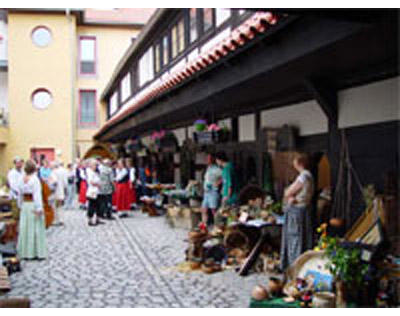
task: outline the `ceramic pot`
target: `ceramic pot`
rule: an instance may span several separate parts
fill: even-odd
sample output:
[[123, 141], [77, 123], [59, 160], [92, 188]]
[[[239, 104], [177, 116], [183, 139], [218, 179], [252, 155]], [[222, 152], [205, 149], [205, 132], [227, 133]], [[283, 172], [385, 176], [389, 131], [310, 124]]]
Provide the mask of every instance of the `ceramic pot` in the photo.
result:
[[339, 218], [331, 218], [329, 222], [331, 226], [336, 227], [338, 228], [343, 226], [344, 222], [343, 219]]
[[191, 261], [190, 264], [190, 266], [192, 270], [196, 270], [201, 268], [201, 262], [199, 261]]
[[283, 287], [283, 284], [281, 280], [276, 278], [271, 277], [268, 283], [268, 289], [270, 294], [276, 296], [280, 295], [282, 291]]
[[328, 292], [318, 292], [313, 295], [313, 297], [312, 304], [314, 308], [334, 308], [336, 305], [336, 297], [334, 293]]
[[255, 300], [264, 300], [269, 298], [269, 294], [266, 288], [260, 285], [256, 285], [253, 289], [252, 292], [252, 298]]

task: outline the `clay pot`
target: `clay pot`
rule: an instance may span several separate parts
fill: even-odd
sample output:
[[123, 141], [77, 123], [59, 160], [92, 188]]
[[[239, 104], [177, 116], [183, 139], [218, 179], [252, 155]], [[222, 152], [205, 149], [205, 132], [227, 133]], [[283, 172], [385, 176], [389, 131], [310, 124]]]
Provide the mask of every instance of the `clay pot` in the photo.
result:
[[270, 294], [276, 296], [280, 295], [282, 291], [283, 287], [283, 284], [281, 280], [276, 278], [271, 277], [268, 283], [268, 289]]
[[192, 270], [196, 270], [201, 268], [201, 262], [197, 261], [191, 261], [190, 263], [190, 267]]
[[343, 226], [344, 224], [344, 220], [340, 218], [331, 218], [329, 222], [331, 226], [336, 227], [338, 228]]
[[313, 295], [313, 297], [312, 304], [314, 308], [333, 308], [336, 306], [335, 301], [336, 301], [336, 297], [334, 293], [328, 292], [318, 292]]
[[269, 298], [269, 294], [266, 288], [260, 285], [256, 285], [253, 289], [252, 292], [252, 298], [255, 300], [264, 300]]
[[202, 265], [202, 267], [201, 268], [204, 273], [209, 274], [214, 273], [214, 270], [213, 266], [208, 266]]

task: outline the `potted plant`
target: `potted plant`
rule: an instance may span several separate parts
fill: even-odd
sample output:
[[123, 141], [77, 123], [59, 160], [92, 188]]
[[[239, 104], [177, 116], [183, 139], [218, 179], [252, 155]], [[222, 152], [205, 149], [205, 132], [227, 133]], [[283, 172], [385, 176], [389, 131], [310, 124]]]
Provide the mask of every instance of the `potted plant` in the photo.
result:
[[321, 238], [325, 248], [325, 252], [328, 257], [330, 262], [327, 265], [335, 281], [337, 301], [337, 307], [345, 307], [347, 302], [353, 302], [357, 301], [357, 293], [363, 285], [364, 279], [368, 271], [369, 266], [361, 261], [361, 249], [353, 247], [349, 248], [343, 246], [337, 237], [332, 237], [324, 235]]

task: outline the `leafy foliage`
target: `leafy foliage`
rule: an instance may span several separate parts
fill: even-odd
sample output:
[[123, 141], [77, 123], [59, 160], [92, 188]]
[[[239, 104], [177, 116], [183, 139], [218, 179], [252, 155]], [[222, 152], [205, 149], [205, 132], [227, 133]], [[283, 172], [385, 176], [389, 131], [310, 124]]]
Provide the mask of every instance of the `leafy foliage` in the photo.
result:
[[324, 241], [327, 245], [325, 251], [330, 261], [327, 266], [334, 277], [336, 279], [355, 286], [360, 285], [363, 281], [366, 274], [368, 270], [368, 265], [361, 262], [361, 253], [360, 249], [356, 248], [349, 249], [342, 247], [339, 243], [338, 238], [326, 236]]

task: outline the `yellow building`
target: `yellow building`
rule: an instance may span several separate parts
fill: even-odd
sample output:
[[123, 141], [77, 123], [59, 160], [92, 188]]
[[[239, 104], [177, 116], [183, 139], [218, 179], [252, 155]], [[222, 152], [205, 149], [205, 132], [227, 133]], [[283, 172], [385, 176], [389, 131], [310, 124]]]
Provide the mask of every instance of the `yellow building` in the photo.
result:
[[4, 174], [12, 164], [13, 157], [17, 155], [25, 158], [34, 157], [38, 159], [44, 156], [50, 159], [60, 159], [68, 163], [76, 157], [83, 157], [89, 148], [93, 146], [93, 135], [106, 119], [106, 107], [99, 102], [100, 94], [106, 85], [117, 63], [134, 40], [153, 11], [152, 9], [79, 10], [43, 9], [9, 9], [0, 11], [0, 158], [0, 174]]

